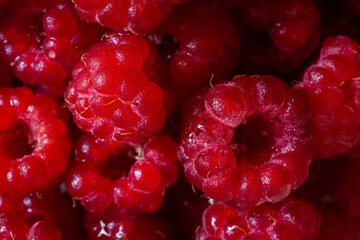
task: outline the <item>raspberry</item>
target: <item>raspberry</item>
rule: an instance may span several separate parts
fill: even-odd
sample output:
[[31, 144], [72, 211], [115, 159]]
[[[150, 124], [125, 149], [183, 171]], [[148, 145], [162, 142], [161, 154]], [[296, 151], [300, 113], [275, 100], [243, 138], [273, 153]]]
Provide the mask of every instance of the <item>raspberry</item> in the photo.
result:
[[16, 76], [22, 81], [30, 85], [40, 84], [48, 87], [52, 94], [57, 95], [62, 95], [64, 90], [66, 77], [70, 74], [73, 68], [80, 58], [88, 48], [97, 42], [98, 36], [98, 30], [93, 26], [81, 22], [75, 11], [73, 5], [67, 1], [59, 1], [54, 4], [49, 4], [50, 10], [45, 13], [42, 19], [43, 26], [46, 37], [42, 42], [42, 46], [28, 49], [20, 54], [14, 61], [14, 71]]
[[100, 213], [88, 213], [85, 217], [85, 224], [88, 234], [90, 240], [108, 239], [113, 240], [124, 238], [131, 240], [143, 239], [146, 240], [167, 239], [171, 240], [172, 239], [165, 221], [156, 215], [143, 215], [135, 214], [137, 215], [127, 213], [124, 209], [114, 206]]
[[179, 158], [185, 169], [185, 174], [190, 183], [204, 191], [206, 195], [216, 200], [238, 205], [255, 206], [265, 201], [276, 202], [281, 200], [289, 194], [291, 189], [296, 189], [304, 182], [308, 173], [308, 166], [311, 161], [311, 129], [309, 124], [310, 112], [310, 105], [307, 98], [300, 91], [291, 89], [277, 78], [270, 76], [239, 76], [228, 82], [219, 84], [210, 89], [205, 97], [196, 96], [199, 100], [185, 105], [184, 110], [186, 121], [182, 129], [179, 153]]
[[21, 240], [27, 240], [26, 235], [28, 231], [28, 227], [24, 218], [18, 214], [16, 213], [4, 213], [0, 214], [0, 225], [2, 230], [0, 234], [1, 239], [8, 240], [18, 239]]
[[154, 1], [147, 0], [143, 1], [137, 0], [125, 0], [127, 1], [119, 0], [112, 0], [102, 1], [94, 0], [90, 1], [78, 0], [74, 0], [75, 5], [79, 15], [88, 22], [97, 22], [106, 27], [114, 29], [119, 29], [126, 28], [134, 33], [141, 34], [145, 34], [152, 31], [171, 13], [173, 4], [178, 4], [187, 0], [176, 1], [178, 0], [152, 0]]
[[18, 214], [14, 213], [4, 213], [0, 215], [0, 225], [2, 230], [0, 234], [1, 239], [8, 240], [12, 240], [16, 239], [23, 240], [61, 240], [61, 234], [58, 228], [53, 224], [49, 222], [45, 221], [39, 221], [32, 225], [30, 229], [28, 228], [27, 223], [25, 218]]
[[148, 61], [147, 56], [154, 60], [154, 56], [149, 53], [149, 43], [142, 37], [127, 33], [114, 32], [105, 36], [105, 42], [99, 43], [93, 46], [76, 66], [73, 71], [73, 79], [69, 84], [65, 96], [66, 105], [69, 110], [74, 113], [74, 119], [77, 125], [83, 130], [91, 133], [98, 138], [102, 139], [109, 142], [115, 142], [121, 144], [138, 145], [147, 137], [153, 135], [161, 129], [165, 120], [165, 112], [162, 106], [162, 102], [163, 95], [161, 90], [155, 83], [151, 82], [142, 69], [151, 65], [154, 61]]
[[174, 10], [174, 12], [166, 22], [161, 27], [161, 31], [174, 37], [174, 41], [179, 43], [180, 47], [170, 61], [170, 72], [172, 80], [175, 84], [193, 88], [197, 87], [210, 79], [214, 80], [219, 80], [232, 73], [239, 63], [240, 53], [240, 37], [228, 13], [213, 3], [210, 4], [206, 1], [189, 1], [188, 3], [177, 6]]
[[31, 91], [27, 88], [2, 88], [0, 91], [0, 96], [2, 100], [0, 106], [0, 111], [2, 122], [0, 128], [1, 170], [1, 188], [0, 192], [10, 196], [20, 196], [32, 190], [37, 190], [46, 186], [49, 182], [49, 180], [57, 177], [64, 171], [66, 164], [66, 157], [70, 151], [71, 145], [66, 135], [66, 129], [62, 120], [58, 118], [59, 114], [56, 102], [48, 96], [43, 94], [33, 95]]
[[319, 60], [306, 69], [301, 82], [296, 87], [305, 91], [311, 101], [313, 133], [313, 142], [315, 153], [315, 158], [320, 159], [330, 158], [335, 155], [346, 153], [357, 144], [357, 139], [359, 124], [357, 119], [359, 110], [359, 85], [357, 79], [359, 78], [358, 69], [358, 53], [359, 51], [357, 43], [346, 37], [340, 36], [327, 38], [324, 42], [320, 54]]
[[74, 199], [79, 199], [87, 210], [98, 212], [104, 210], [113, 202], [120, 207], [127, 208], [136, 206], [140, 211], [147, 212], [152, 212], [157, 210], [161, 206], [164, 191], [177, 180], [176, 153], [177, 145], [168, 137], [161, 135], [154, 136], [146, 141], [142, 149], [137, 147], [138, 154], [134, 153], [133, 149], [125, 148], [111, 151], [98, 142], [90, 134], [85, 134], [77, 142], [75, 151], [77, 161], [84, 162], [73, 167], [68, 174], [66, 181], [67, 189]]
[[[258, 74], [259, 70], [264, 73], [276, 71], [277, 72], [286, 73], [295, 71], [299, 69], [303, 61], [309, 57], [316, 49], [319, 39], [319, 28], [320, 22], [319, 13], [314, 4], [311, 0], [301, 1], [303, 0], [293, 0], [289, 1], [281, 0], [276, 0], [268, 1], [258, 0], [256, 1], [246, 1], [240, 8], [242, 19], [249, 28], [256, 31], [247, 35], [253, 35], [248, 41], [250, 46], [245, 49], [244, 58], [251, 62], [245, 62], [243, 67], [246, 72], [251, 72], [248, 68], [255, 68]], [[269, 32], [268, 36], [261, 31]], [[258, 39], [255, 41], [251, 38]]]
[[311, 239], [317, 235], [319, 231], [321, 220], [321, 214], [314, 204], [304, 199], [298, 200], [288, 200], [280, 204], [265, 204], [255, 207], [248, 207], [239, 209], [238, 211], [225, 205], [220, 203], [209, 206], [204, 212], [202, 218], [202, 226], [197, 235], [197, 239], [225, 239], [230, 240], [235, 239], [239, 240], [256, 239]]
[[[30, 193], [23, 197], [23, 201], [24, 209], [21, 213], [26, 219], [28, 226], [35, 225], [39, 222], [51, 222], [53, 224], [52, 230], [56, 225], [57, 231], [52, 231], [55, 235], [60, 229], [62, 239], [73, 240], [78, 240], [81, 233], [82, 217], [78, 207], [75, 208], [70, 198], [62, 193], [63, 190], [53, 186], [53, 187], [39, 191]], [[42, 224], [42, 226], [46, 226], [46, 224]], [[39, 227], [35, 228], [39, 230]]]
[[61, 234], [59, 230], [56, 226], [49, 222], [44, 221], [40, 221], [36, 223], [30, 228], [27, 238], [29, 240], [35, 239], [40, 240], [61, 240]]

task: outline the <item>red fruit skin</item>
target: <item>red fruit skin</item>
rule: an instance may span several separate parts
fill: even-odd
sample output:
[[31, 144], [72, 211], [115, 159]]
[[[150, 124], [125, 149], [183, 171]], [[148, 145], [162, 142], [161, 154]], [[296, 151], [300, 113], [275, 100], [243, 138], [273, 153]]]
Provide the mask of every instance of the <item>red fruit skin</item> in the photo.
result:
[[319, 11], [312, 0], [301, 1], [297, 0], [285, 1], [281, 0], [269, 1], [258, 0], [256, 1], [246, 1], [236, 11], [235, 17], [244, 23], [250, 29], [242, 30], [246, 32], [248, 45], [245, 49], [243, 58], [248, 60], [243, 62], [242, 67], [247, 74], [255, 74], [286, 73], [291, 73], [300, 70], [303, 62], [310, 57], [312, 53], [316, 51], [320, 38], [320, 15]]
[[358, 99], [359, 91], [359, 85], [356, 80], [358, 76], [358, 62], [357, 58], [359, 50], [356, 42], [345, 36], [334, 36], [326, 39], [323, 44], [318, 61], [305, 70], [302, 81], [294, 87], [303, 90], [307, 95], [311, 102], [311, 120], [313, 127], [313, 142], [316, 159], [327, 159], [337, 155], [345, 153], [358, 144], [356, 136], [357, 136], [359, 105]]
[[131, 0], [119, 1], [112, 0], [106, 1], [93, 1], [74, 0], [75, 6], [78, 13], [84, 20], [91, 22], [97, 22], [108, 28], [117, 29], [125, 28], [136, 34], [146, 34], [151, 32], [165, 19], [169, 16], [172, 10], [172, 4], [178, 4], [178, 2], [170, 0], [140, 1], [141, 0], [129, 1]]
[[36, 191], [46, 186], [53, 179], [57, 178], [65, 169], [67, 161], [67, 157], [70, 152], [71, 144], [67, 136], [67, 131], [66, 126], [61, 117], [57, 104], [50, 96], [42, 94], [35, 95], [26, 87], [20, 88], [4, 88], [0, 89], [0, 95], [3, 100], [0, 106], [1, 116], [3, 120], [0, 129], [0, 134], [1, 164], [2, 168], [0, 180], [1, 192], [4, 197], [20, 197], [30, 191]]
[[162, 135], [157, 135], [148, 139], [143, 146], [138, 146], [134, 148], [125, 147], [121, 148], [110, 146], [87, 133], [80, 137], [76, 144], [75, 153], [77, 163], [70, 169], [66, 177], [65, 183], [68, 191], [73, 198], [80, 200], [85, 209], [91, 212], [101, 212], [115, 203], [118, 207], [136, 209], [137, 211], [150, 213], [156, 211], [161, 207], [164, 197], [165, 190], [177, 181], [177, 155], [176, 157], [177, 144], [169, 137]]
[[[153, 82], [152, 83], [142, 69], [149, 54], [149, 43], [142, 37], [128, 33], [114, 32], [105, 36], [105, 42], [99, 43], [93, 46], [76, 66], [73, 71], [73, 80], [69, 83], [65, 95], [65, 102], [68, 109], [74, 113], [74, 121], [81, 129], [88, 132], [108, 143], [114, 142], [120, 145], [139, 145], [145, 138], [155, 134], [161, 129], [165, 121], [165, 112], [162, 106], [163, 96], [161, 89]], [[151, 66], [151, 62], [146, 64]]]
[[218, 203], [210, 206], [204, 211], [202, 218], [202, 225], [200, 229], [197, 233], [197, 239], [239, 239], [243, 240], [258, 239], [312, 239], [319, 234], [321, 220], [321, 216], [320, 212], [312, 202], [303, 199], [297, 200], [289, 198], [283, 202], [275, 204], [266, 203], [256, 207], [243, 207], [238, 209], [234, 209], [223, 204]]
[[298, 188], [305, 180], [308, 174], [308, 166], [312, 161], [310, 111], [310, 103], [306, 96], [301, 91], [291, 89], [278, 79], [271, 76], [238, 76], [231, 81], [215, 85], [207, 93], [193, 97], [188, 103], [184, 105], [185, 121], [181, 131], [181, 138], [178, 154], [180, 161], [185, 169], [185, 174], [190, 183], [202, 190], [208, 196], [216, 200], [228, 203], [232, 206], [256, 206], [266, 201], [277, 202], [287, 197], [292, 189]]
[[214, 3], [210, 4], [206, 1], [190, 1], [175, 7], [174, 12], [169, 19], [160, 26], [161, 31], [165, 34], [170, 34], [180, 46], [173, 55], [170, 61], [170, 72], [171, 78], [169, 83], [176, 95], [181, 95], [180, 88], [188, 92], [200, 86], [207, 81], [216, 82], [232, 74], [234, 70], [240, 62], [240, 54], [241, 38], [229, 14]]

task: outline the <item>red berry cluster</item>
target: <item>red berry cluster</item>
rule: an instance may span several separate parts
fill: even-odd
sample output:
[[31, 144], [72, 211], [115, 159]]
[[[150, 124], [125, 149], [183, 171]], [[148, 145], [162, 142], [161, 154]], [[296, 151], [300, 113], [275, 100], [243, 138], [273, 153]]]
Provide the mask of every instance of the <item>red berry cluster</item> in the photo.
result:
[[280, 80], [270, 76], [255, 76], [251, 77], [239, 76], [230, 81], [217, 85], [210, 89], [206, 95], [188, 103], [184, 111], [191, 113], [185, 116], [186, 122], [181, 133], [181, 138], [179, 154], [180, 159], [185, 168], [185, 173], [190, 183], [201, 189], [210, 197], [220, 201], [232, 201], [236, 204], [251, 206], [257, 205], [265, 201], [276, 202], [286, 197], [292, 189], [298, 188], [306, 179], [311, 158], [310, 144], [311, 140], [311, 129], [309, 124], [310, 112], [310, 105], [305, 95], [298, 90], [291, 89]]
[[92, 0], [88, 1], [84, 0], [74, 0], [77, 11], [82, 18], [90, 22], [97, 22], [106, 27], [116, 29], [120, 29], [125, 27], [131, 31], [138, 34], [145, 34], [152, 31], [165, 19], [170, 15], [173, 5], [187, 1], [188, 0], [112, 0]]
[[150, 50], [149, 44], [144, 37], [128, 33], [113, 32], [105, 36], [105, 41], [97, 44], [92, 47], [75, 67], [72, 74], [74, 79], [69, 83], [65, 96], [65, 103], [69, 110], [74, 113], [74, 119], [77, 124], [82, 130], [90, 132], [98, 138], [108, 141], [113, 141], [120, 144], [130, 144], [135, 145], [141, 143], [145, 138], [158, 132], [163, 126], [165, 119], [165, 112], [163, 108], [163, 94], [161, 88], [149, 79], [143, 68], [150, 67], [154, 63], [156, 56]]
[[[245, 25], [256, 32], [250, 33], [249, 44], [249, 50], [245, 50], [246, 57], [250, 59], [249, 63], [244, 62], [245, 68], [251, 68], [244, 71], [257, 71], [266, 72], [274, 70], [278, 72], [292, 72], [299, 68], [304, 60], [310, 56], [316, 48], [319, 41], [319, 33], [320, 17], [315, 5], [312, 0], [258, 0], [254, 1], [250, 0], [246, 0], [241, 6], [240, 15]], [[251, 37], [252, 34], [260, 34], [263, 38]], [[257, 49], [258, 42], [262, 45]], [[267, 32], [267, 36], [262, 32]]]
[[354, 0], [198, 0], [38, 0], [0, 0], [0, 239], [9, 240], [279, 240], [360, 240], [360, 53], [359, 3]]
[[229, 14], [218, 6], [214, 4], [208, 4], [207, 1], [192, 1], [174, 8], [174, 12], [161, 27], [165, 34], [170, 34], [174, 39], [180, 45], [170, 62], [169, 70], [171, 76], [172, 84], [178, 85], [182, 85], [194, 88], [199, 86], [210, 79], [215, 80], [220, 80], [226, 75], [231, 74], [238, 64], [240, 59], [240, 36], [234, 25]]
[[104, 211], [112, 202], [123, 208], [137, 208], [143, 212], [153, 212], [159, 209], [163, 200], [165, 190], [177, 180], [176, 153], [177, 145], [171, 138], [161, 135], [157, 135], [147, 140], [142, 148], [137, 148], [135, 153], [134, 149], [125, 148], [110, 152], [90, 135], [84, 134], [78, 141], [75, 148], [76, 160], [80, 163], [73, 167], [69, 172], [66, 179], [66, 187], [72, 197], [80, 200], [83, 205], [87, 210], [95, 212]]
[[359, 62], [359, 51], [358, 44], [347, 37], [341, 36], [327, 38], [324, 42], [321, 49], [319, 58], [316, 63], [305, 70], [303, 77], [303, 81], [295, 87], [304, 90], [311, 101], [312, 107], [313, 144], [315, 148], [315, 157], [320, 159], [329, 158], [338, 154], [342, 154], [347, 152], [358, 143], [359, 125], [359, 109], [360, 105], [359, 98], [360, 95], [359, 74], [360, 67]]
[[299, 200], [288, 200], [281, 204], [264, 204], [253, 208], [247, 207], [236, 210], [220, 203], [209, 206], [204, 212], [202, 218], [202, 226], [197, 235], [197, 240], [203, 240], [207, 239], [216, 240], [222, 239], [233, 240], [257, 240], [280, 239], [292, 239], [296, 240], [311, 239], [317, 235], [320, 227], [321, 217], [320, 213], [314, 204], [306, 200], [303, 199]]

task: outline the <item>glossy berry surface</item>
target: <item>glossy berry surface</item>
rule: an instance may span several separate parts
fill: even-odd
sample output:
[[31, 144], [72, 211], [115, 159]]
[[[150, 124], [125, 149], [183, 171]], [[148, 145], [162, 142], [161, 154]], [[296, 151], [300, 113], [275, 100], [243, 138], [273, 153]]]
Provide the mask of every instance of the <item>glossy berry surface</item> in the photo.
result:
[[149, 44], [143, 37], [127, 33], [113, 32], [106, 36], [104, 41], [93, 46], [76, 66], [73, 71], [73, 80], [69, 83], [65, 96], [66, 105], [69, 110], [74, 113], [74, 119], [77, 125], [83, 130], [91, 133], [98, 138], [105, 140], [109, 142], [114, 141], [120, 144], [134, 145], [139, 144], [147, 137], [153, 135], [161, 129], [165, 120], [165, 112], [162, 105], [163, 97], [162, 89], [150, 80], [142, 69], [147, 65], [151, 65], [153, 61], [149, 62], [145, 59], [149, 56], [154, 61], [153, 55], [149, 55]]
[[108, 0], [104, 1], [94, 0], [89, 1], [79, 0], [74, 1], [77, 10], [80, 16], [87, 21], [92, 22], [97, 22], [106, 27], [114, 29], [119, 29], [126, 28], [135, 33], [139, 34], [143, 34], [151, 32], [166, 18], [171, 14], [173, 4], [184, 2], [187, 0], [147, 0], [143, 1], [137, 0]]
[[76, 161], [83, 162], [74, 166], [67, 175], [66, 182], [67, 189], [74, 199], [79, 199], [85, 208], [90, 211], [96, 212], [100, 212], [105, 209], [112, 203], [124, 208], [136, 208], [144, 212], [153, 212], [159, 209], [163, 200], [165, 190], [177, 180], [177, 158], [176, 153], [177, 145], [171, 138], [161, 135], [157, 135], [147, 140], [142, 147], [140, 145], [137, 149], [126, 148], [110, 151], [90, 135], [85, 133], [79, 140], [76, 146]]
[[299, 91], [291, 89], [278, 79], [271, 76], [238, 76], [231, 81], [216, 85], [208, 91], [206, 95], [189, 101], [185, 106], [183, 110], [186, 121], [182, 128], [179, 152], [179, 158], [185, 169], [185, 174], [190, 183], [202, 190], [206, 195], [219, 201], [230, 202], [238, 205], [255, 206], [265, 201], [276, 202], [282, 200], [290, 193], [291, 189], [297, 189], [305, 180], [308, 173], [308, 166], [311, 161], [311, 129], [309, 124], [310, 112], [310, 105], [306, 96]]
[[222, 204], [215, 204], [208, 207], [204, 212], [202, 218], [202, 225], [197, 234], [197, 240], [211, 239], [226, 240], [236, 239], [240, 240], [251, 239], [299, 239], [311, 239], [317, 235], [319, 231], [321, 220], [321, 216], [319, 211], [314, 204], [309, 201], [301, 199], [302, 200], [292, 200], [279, 204], [274, 205], [270, 204], [265, 204], [252, 208], [243, 208], [236, 210]]
[[59, 176], [64, 170], [66, 166], [66, 158], [70, 151], [71, 145], [66, 133], [66, 129], [64, 123], [59, 117], [59, 111], [56, 102], [49, 96], [40, 94], [34, 95], [29, 88], [1, 88], [0, 93], [1, 100], [0, 111], [2, 121], [0, 129], [1, 170], [1, 193], [10, 196], [20, 196], [32, 190], [37, 190], [46, 186], [50, 180]]
[[357, 43], [346, 37], [341, 36], [327, 38], [323, 43], [318, 61], [305, 70], [302, 82], [295, 88], [301, 88], [307, 94], [311, 101], [311, 119], [313, 127], [313, 142], [315, 153], [315, 158], [321, 159], [330, 158], [336, 155], [345, 153], [358, 144], [358, 138], [357, 140], [359, 121], [358, 123], [359, 107], [359, 81], [357, 80], [359, 76], [358, 55], [359, 50]]

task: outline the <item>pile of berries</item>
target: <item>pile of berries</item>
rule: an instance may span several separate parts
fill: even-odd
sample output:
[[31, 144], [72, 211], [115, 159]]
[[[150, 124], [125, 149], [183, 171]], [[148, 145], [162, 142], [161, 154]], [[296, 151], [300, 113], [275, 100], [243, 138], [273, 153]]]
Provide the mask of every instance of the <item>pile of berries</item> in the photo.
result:
[[360, 240], [360, 27], [360, 3], [355, 0], [75, 0], [0, 0], [0, 239], [7, 240], [313, 240]]

